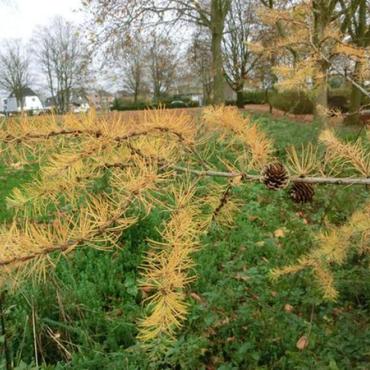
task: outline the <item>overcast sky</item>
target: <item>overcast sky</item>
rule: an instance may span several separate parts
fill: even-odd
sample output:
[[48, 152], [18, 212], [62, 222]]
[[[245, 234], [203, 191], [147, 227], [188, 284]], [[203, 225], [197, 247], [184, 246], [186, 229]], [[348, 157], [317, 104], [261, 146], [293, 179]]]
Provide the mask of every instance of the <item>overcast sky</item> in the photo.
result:
[[[81, 0], [0, 0], [0, 46], [2, 40], [9, 39], [22, 39], [25, 45], [27, 45], [33, 34], [37, 26], [48, 24], [55, 16], [59, 15], [78, 24], [83, 18], [82, 12], [77, 12], [81, 6]], [[36, 70], [34, 65], [31, 65], [32, 75], [32, 82], [31, 87], [40, 93], [44, 92], [48, 94], [45, 89], [46, 83], [45, 79]], [[0, 89], [0, 98], [8, 94]]]
[[5, 6], [4, 2], [0, 1], [0, 39], [9, 38], [21, 38], [27, 41], [32, 35], [33, 31], [37, 25], [47, 24], [50, 19], [57, 15], [61, 15], [68, 19], [78, 21], [82, 14], [78, 14], [73, 10], [78, 10], [81, 5], [80, 0], [5, 0]]

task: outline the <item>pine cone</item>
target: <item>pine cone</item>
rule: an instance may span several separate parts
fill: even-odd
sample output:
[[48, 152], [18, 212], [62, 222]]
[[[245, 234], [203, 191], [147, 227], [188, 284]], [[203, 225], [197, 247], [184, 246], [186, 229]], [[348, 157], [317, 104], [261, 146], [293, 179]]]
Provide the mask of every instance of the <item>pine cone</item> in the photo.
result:
[[268, 188], [272, 190], [276, 190], [284, 188], [288, 185], [289, 181], [289, 177], [288, 173], [283, 164], [279, 162], [275, 162], [270, 164], [266, 166], [262, 172], [262, 181]]
[[311, 202], [313, 199], [315, 193], [312, 185], [307, 183], [295, 182], [297, 183], [294, 183], [290, 191], [290, 195], [294, 202], [299, 203], [304, 203]]

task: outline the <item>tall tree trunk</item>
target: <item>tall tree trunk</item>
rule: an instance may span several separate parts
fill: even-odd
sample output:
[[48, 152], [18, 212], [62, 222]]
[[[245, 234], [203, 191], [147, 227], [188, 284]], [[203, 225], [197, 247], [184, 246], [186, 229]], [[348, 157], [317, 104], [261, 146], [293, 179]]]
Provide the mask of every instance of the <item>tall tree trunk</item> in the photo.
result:
[[212, 55], [213, 61], [212, 59], [213, 68], [212, 66], [213, 78], [213, 104], [223, 104], [225, 99], [224, 98], [224, 94], [225, 82], [223, 74], [223, 65], [221, 47], [222, 37], [222, 33], [219, 33], [217, 29], [212, 32]]
[[237, 98], [236, 103], [238, 108], [244, 108], [244, 81], [241, 81], [239, 85], [237, 90], [236, 91]]
[[[361, 48], [366, 48], [369, 43], [369, 38], [367, 37], [368, 21], [368, 6], [366, 0], [360, 0], [358, 4], [358, 12], [359, 16], [357, 22], [354, 17], [352, 21], [355, 27], [355, 32], [356, 36], [355, 40], [355, 45]], [[356, 86], [352, 85], [351, 95], [350, 99], [350, 103], [349, 114], [345, 120], [345, 123], [350, 124], [360, 124], [360, 113], [362, 97], [362, 93]], [[364, 64], [363, 60], [360, 59], [356, 61], [353, 79], [357, 84], [362, 85], [363, 83], [363, 76]]]
[[[352, 86], [350, 101], [349, 114], [345, 120], [345, 123], [350, 124], [359, 124], [360, 120], [360, 112], [362, 97], [362, 93], [356, 86]], [[362, 84], [362, 76], [363, 64], [361, 61], [357, 61], [355, 67], [354, 75], [353, 78], [357, 83]]]
[[211, 43], [212, 61], [213, 89], [213, 104], [217, 105], [219, 104], [223, 104], [225, 100], [224, 95], [225, 82], [223, 68], [222, 43], [224, 28], [225, 18], [228, 10], [225, 4], [228, 0], [212, 0], [211, 5], [211, 29], [212, 39]]
[[23, 111], [22, 97], [18, 95], [16, 95], [16, 101], [17, 111], [19, 107], [22, 113]]
[[244, 108], [244, 97], [243, 90], [239, 90], [236, 92], [237, 98], [236, 103], [238, 108]]
[[314, 106], [314, 119], [319, 122], [326, 123], [327, 119], [328, 99], [327, 76], [327, 72], [328, 67], [327, 67], [326, 63], [322, 63], [319, 68], [316, 76], [315, 77], [315, 83]]
[[137, 104], [138, 100], [138, 89], [136, 86], [134, 93], [134, 104]]
[[211, 102], [212, 92], [212, 88], [209, 82], [208, 81], [204, 82], [204, 80], [202, 84], [203, 94], [203, 105], [205, 106], [210, 104]]
[[158, 82], [155, 82], [154, 85], [154, 89], [153, 93], [154, 102], [158, 103], [159, 101], [160, 103], [161, 95], [161, 88]]
[[[314, 119], [322, 123], [327, 123], [327, 110], [328, 106], [327, 91], [327, 77], [329, 65], [326, 61], [321, 59], [317, 60], [316, 73], [314, 77], [314, 115]], [[314, 14], [313, 42], [316, 48], [320, 51], [322, 40], [324, 36], [325, 30], [329, 22], [330, 16], [326, 7], [326, 0], [314, 0], [312, 5]]]

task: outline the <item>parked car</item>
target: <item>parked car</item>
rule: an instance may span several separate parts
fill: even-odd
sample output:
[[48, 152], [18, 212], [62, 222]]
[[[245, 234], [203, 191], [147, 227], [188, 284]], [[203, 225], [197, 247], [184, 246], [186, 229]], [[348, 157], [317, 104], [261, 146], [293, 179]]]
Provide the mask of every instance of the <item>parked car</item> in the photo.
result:
[[183, 108], [187, 107], [187, 105], [184, 101], [180, 100], [175, 100], [170, 103], [170, 107], [175, 108]]

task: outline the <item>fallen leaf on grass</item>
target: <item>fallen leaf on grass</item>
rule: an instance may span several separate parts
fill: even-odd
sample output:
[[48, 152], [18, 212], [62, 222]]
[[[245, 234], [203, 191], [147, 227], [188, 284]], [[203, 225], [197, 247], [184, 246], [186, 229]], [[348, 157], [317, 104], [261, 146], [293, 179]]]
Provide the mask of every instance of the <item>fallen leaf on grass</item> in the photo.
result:
[[304, 335], [297, 341], [296, 345], [297, 349], [302, 350], [303, 350], [308, 346], [309, 342], [308, 338], [306, 338], [308, 337]]
[[236, 274], [234, 278], [237, 280], [243, 281], [247, 281], [250, 280], [250, 277], [247, 276], [240, 273]]
[[10, 167], [16, 170], [20, 170], [23, 169], [24, 165], [22, 162], [18, 162], [10, 164]]
[[287, 303], [284, 307], [284, 311], [287, 312], [293, 312], [294, 308], [292, 305], [288, 304]]
[[307, 219], [305, 213], [301, 211], [299, 212], [297, 212], [296, 215], [303, 220], [303, 223], [307, 225], [308, 223], [309, 225], [309, 220]]
[[278, 229], [274, 231], [274, 234], [275, 238], [281, 238], [285, 237], [286, 233], [287, 232], [283, 229]]
[[193, 292], [193, 293], [190, 294], [190, 295], [193, 299], [199, 303], [204, 304], [204, 299], [197, 294]]

